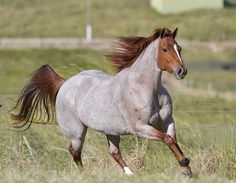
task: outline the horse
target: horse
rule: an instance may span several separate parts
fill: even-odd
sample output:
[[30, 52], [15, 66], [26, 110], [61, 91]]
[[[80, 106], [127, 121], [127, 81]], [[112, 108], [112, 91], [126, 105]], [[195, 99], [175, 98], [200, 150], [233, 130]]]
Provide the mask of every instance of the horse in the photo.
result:
[[[166, 28], [156, 28], [150, 36], [144, 37], [135, 36], [125, 37], [119, 37], [115, 44], [114, 50], [105, 55], [117, 71], [116, 75], [110, 75], [98, 70], [86, 70], [79, 73], [66, 80], [60, 76], [48, 65], [44, 65], [34, 72], [31, 78], [22, 90], [13, 111], [18, 109], [17, 113], [12, 112], [11, 116], [15, 121], [13, 126], [21, 128], [28, 125], [27, 130], [36, 116], [44, 118], [48, 123], [55, 115], [62, 132], [70, 141], [68, 150], [72, 156], [75, 163], [79, 166], [83, 166], [81, 155], [86, 134], [88, 127], [106, 135], [108, 143], [108, 150], [110, 154], [118, 163], [126, 175], [133, 175], [133, 173], [123, 159], [121, 153], [119, 146], [120, 140], [120, 135], [133, 135], [162, 142], [170, 148], [179, 164], [182, 175], [191, 177], [192, 173], [189, 165], [190, 159], [185, 157], [177, 142], [176, 136], [175, 123], [172, 114], [172, 103], [171, 98], [167, 90], [162, 84], [161, 78], [163, 70], [173, 74], [177, 80], [183, 79], [188, 73], [181, 56], [181, 48], [175, 40], [178, 31], [177, 27], [173, 32]], [[51, 109], [56, 113], [50, 113]]]

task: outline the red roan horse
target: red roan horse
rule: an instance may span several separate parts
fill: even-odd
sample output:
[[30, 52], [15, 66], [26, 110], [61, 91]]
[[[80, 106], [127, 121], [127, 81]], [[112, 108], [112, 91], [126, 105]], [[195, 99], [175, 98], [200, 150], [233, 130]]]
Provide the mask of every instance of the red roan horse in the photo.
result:
[[19, 114], [12, 114], [12, 118], [18, 122], [14, 123], [15, 127], [23, 127], [28, 124], [28, 129], [35, 117], [46, 117], [46, 121], [51, 121], [50, 107], [55, 108], [56, 117], [63, 134], [70, 139], [69, 151], [77, 165], [82, 165], [81, 154], [86, 133], [88, 127], [106, 134], [109, 145], [109, 152], [118, 163], [127, 175], [132, 175], [132, 172], [122, 158], [119, 146], [121, 134], [131, 134], [141, 137], [164, 142], [171, 149], [177, 160], [181, 168], [181, 173], [186, 176], [191, 176], [191, 170], [189, 166], [189, 159], [185, 157], [177, 143], [175, 128], [175, 124], [172, 115], [172, 104], [171, 99], [166, 89], [161, 82], [162, 71], [166, 71], [174, 74], [177, 79], [183, 79], [187, 73], [187, 71], [181, 58], [181, 48], [175, 40], [177, 29], [173, 32], [165, 28], [154, 30], [153, 34], [148, 37], [121, 37], [118, 41], [118, 47], [111, 54], [107, 55], [108, 59], [112, 61], [115, 68], [119, 71], [115, 76], [109, 75], [97, 70], [90, 70], [84, 71], [66, 80], [54, 72], [52, 68], [47, 65], [43, 66], [37, 70], [22, 91], [14, 109], [19, 108]]

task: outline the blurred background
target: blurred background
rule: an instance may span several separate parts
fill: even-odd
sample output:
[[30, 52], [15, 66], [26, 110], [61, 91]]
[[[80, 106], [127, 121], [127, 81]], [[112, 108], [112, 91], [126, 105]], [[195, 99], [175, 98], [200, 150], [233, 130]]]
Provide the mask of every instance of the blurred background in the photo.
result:
[[164, 74], [163, 81], [173, 98], [174, 112], [179, 142], [186, 155], [191, 157], [195, 180], [199, 182], [227, 182], [228, 179], [236, 180], [236, 92], [236, 0], [118, 0], [17, 0], [0, 0], [0, 161], [0, 179], [6, 182], [25, 181], [30, 180], [34, 182], [73, 181], [78, 180], [86, 182], [97, 181], [103, 182], [108, 181], [107, 176], [111, 174], [114, 182], [124, 181], [128, 182], [140, 180], [154, 182], [157, 178], [164, 181], [177, 182], [183, 181], [181, 177], [175, 176], [178, 166], [168, 149], [160, 143], [145, 140], [129, 136], [122, 138], [121, 148], [125, 158], [133, 170], [139, 175], [133, 179], [128, 179], [123, 176], [115, 162], [109, 157], [106, 147], [106, 140], [103, 134], [90, 130], [86, 140], [83, 158], [86, 167], [84, 172], [78, 172], [66, 150], [68, 143], [61, 133], [56, 123], [47, 125], [33, 125], [29, 132], [17, 133], [9, 131], [9, 126], [12, 122], [8, 112], [12, 107], [17, 96], [32, 72], [44, 64], [48, 63], [61, 75], [68, 78], [83, 70], [90, 69], [98, 69], [112, 74], [116, 74], [103, 55], [111, 50], [113, 40], [118, 36], [149, 36], [155, 28], [167, 27], [173, 31], [177, 26], [179, 30], [176, 41], [183, 48], [182, 57], [188, 69], [188, 75], [184, 80], [178, 81], [170, 74]]

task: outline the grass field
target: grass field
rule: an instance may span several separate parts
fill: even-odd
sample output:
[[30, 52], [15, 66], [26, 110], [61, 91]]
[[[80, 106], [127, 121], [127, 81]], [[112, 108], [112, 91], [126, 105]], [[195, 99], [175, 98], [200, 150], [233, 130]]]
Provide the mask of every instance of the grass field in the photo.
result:
[[[182, 84], [180, 89], [176, 90], [171, 85], [167, 85], [171, 92], [174, 104], [174, 116], [176, 120], [178, 137], [180, 145], [187, 156], [191, 157], [191, 164], [194, 174], [193, 179], [186, 179], [178, 175], [178, 166], [171, 152], [163, 144], [129, 136], [122, 137], [121, 149], [125, 159], [137, 175], [133, 177], [124, 176], [117, 165], [107, 152], [107, 143], [104, 135], [89, 129], [83, 153], [84, 169], [80, 170], [76, 168], [67, 150], [68, 142], [61, 133], [56, 123], [48, 126], [38, 125], [33, 125], [29, 131], [22, 133], [16, 133], [8, 130], [11, 121], [7, 112], [13, 104], [8, 98], [15, 98], [31, 73], [43, 64], [48, 63], [61, 75], [67, 78], [85, 69], [99, 69], [109, 73], [115, 73], [103, 57], [104, 52], [85, 50], [27, 50], [23, 51], [5, 50], [0, 51], [0, 103], [4, 105], [0, 110], [0, 182], [100, 182], [141, 182], [232, 182], [236, 179], [235, 154], [235, 136], [231, 136], [235, 124], [236, 114], [235, 110], [236, 104], [236, 98], [234, 94], [229, 98], [221, 96], [225, 92], [235, 93], [236, 81], [230, 78], [236, 77], [234, 71], [226, 71], [221, 68], [221, 64], [232, 62], [236, 55], [235, 51], [213, 53], [206, 50], [187, 50], [182, 53], [189, 70], [186, 80], [194, 80], [194, 85], [190, 87], [192, 93], [184, 93], [186, 88], [184, 81], [174, 81]], [[212, 89], [217, 95], [210, 95], [207, 90], [207, 85], [210, 81], [214, 87]], [[24, 135], [32, 149], [33, 155], [29, 153], [29, 148], [25, 145]], [[210, 126], [215, 124], [221, 125], [217, 128], [199, 128], [199, 126]], [[208, 60], [215, 67], [207, 67]], [[207, 91], [203, 94], [198, 94], [198, 91]]]
[[[175, 104], [175, 113], [177, 120], [184, 124], [188, 124], [191, 120], [196, 124], [203, 124], [206, 120], [208, 124], [223, 124], [230, 119], [235, 119], [236, 115], [234, 110], [236, 106], [236, 97], [235, 93], [236, 89], [236, 81], [233, 79], [229, 79], [236, 77], [236, 74], [234, 70], [224, 70], [220, 68], [222, 63], [231, 63], [231, 60], [235, 57], [236, 52], [232, 52], [227, 53], [223, 52], [213, 53], [208, 51], [208, 55], [205, 50], [199, 50], [198, 53], [194, 50], [184, 50], [184, 59], [189, 71], [186, 79], [177, 82], [172, 75], [167, 74], [167, 77], [171, 77], [175, 83], [182, 83], [182, 85], [187, 85], [187, 88], [194, 89], [192, 93], [186, 93], [184, 88], [177, 89], [170, 85], [167, 86], [171, 93]], [[83, 70], [90, 69], [99, 69], [109, 73], [114, 74], [114, 72], [104, 57], [105, 52], [92, 51], [86, 50], [29, 50], [21, 51], [8, 50], [4, 51], [0, 51], [0, 66], [1, 70], [0, 77], [0, 95], [17, 95], [22, 88], [32, 72], [42, 65], [46, 63], [50, 64], [59, 74], [66, 78], [67, 78]], [[209, 67], [206, 63], [200, 60], [208, 60], [215, 67]], [[229, 99], [223, 97], [225, 93], [229, 93], [233, 96]], [[210, 111], [200, 116], [196, 111]], [[212, 111], [220, 111], [216, 113], [212, 117]], [[183, 113], [186, 109], [186, 105], [189, 112]], [[212, 92], [217, 94], [206, 96]], [[210, 90], [208, 87], [209, 83], [211, 86]], [[205, 70], [201, 68], [205, 66]]]
[[[109, 65], [104, 56], [107, 51], [93, 51], [81, 49], [75, 50], [40, 50], [34, 49], [36, 50], [0, 50], [0, 66], [1, 70], [0, 75], [0, 83], [1, 81], [0, 92], [2, 95], [17, 94], [26, 81], [28, 77], [31, 73], [42, 65], [46, 63], [50, 64], [57, 72], [67, 78], [85, 69], [99, 69], [112, 74], [114, 72]], [[193, 87], [200, 88], [206, 90], [210, 82], [214, 90], [218, 92], [236, 92], [236, 81], [229, 78], [235, 78], [236, 74], [234, 68], [227, 70], [223, 69], [223, 64], [233, 64], [236, 55], [236, 51], [232, 50], [231, 51], [211, 52], [209, 50], [201, 49], [183, 49], [183, 58], [188, 69], [189, 73], [185, 80], [179, 82], [193, 81]], [[167, 76], [174, 78], [171, 74]]]
[[[18, 134], [2, 129], [1, 133], [3, 137], [0, 144], [1, 145], [0, 152], [1, 157], [0, 162], [0, 174], [1, 182], [106, 182], [108, 181], [112, 183], [119, 182], [172, 182], [234, 182], [228, 179], [235, 179], [235, 168], [234, 164], [236, 160], [234, 154], [234, 150], [230, 148], [226, 148], [215, 145], [204, 146], [196, 148], [184, 143], [180, 139], [180, 144], [187, 156], [191, 157], [191, 164], [194, 174], [192, 179], [187, 179], [178, 175], [178, 166], [173, 156], [167, 147], [160, 143], [138, 139], [130, 136], [122, 137], [121, 147], [124, 158], [137, 176], [129, 177], [123, 175], [119, 167], [113, 159], [108, 155], [107, 148], [107, 143], [104, 135], [89, 130], [86, 139], [83, 154], [84, 170], [77, 169], [72, 160], [67, 150], [68, 141], [62, 136], [58, 126], [47, 126], [33, 125], [31, 129], [27, 132]], [[25, 136], [32, 149], [33, 155], [31, 155], [22, 137]]]
[[[3, 95], [13, 95], [18, 94], [20, 90], [29, 77], [31, 73], [42, 65], [46, 63], [50, 64], [58, 73], [67, 78], [85, 69], [99, 69], [109, 73], [114, 74], [114, 71], [113, 71], [104, 57], [105, 51], [103, 52], [84, 50], [27, 50], [23, 51], [7, 50], [2, 50], [0, 53], [0, 66], [1, 70], [0, 75], [0, 83], [1, 81], [0, 92]], [[191, 80], [191, 88], [205, 90], [207, 95], [209, 82], [212, 86], [212, 90], [218, 93], [234, 93], [236, 89], [236, 81], [230, 78], [236, 78], [234, 67], [232, 70], [227, 70], [223, 69], [222, 64], [233, 63], [236, 53], [235, 51], [225, 52], [219, 52], [215, 53], [204, 50], [190, 50], [186, 49], [183, 53], [184, 60], [189, 72], [186, 78], [180, 81], [174, 81], [177, 83], [188, 84]], [[167, 86], [175, 97], [177, 93], [173, 91], [172, 86]], [[229, 105], [225, 107], [226, 109], [234, 106]], [[168, 74], [168, 77], [174, 78], [172, 75]], [[187, 100], [186, 97], [180, 100]], [[181, 90], [180, 93], [185, 91]]]
[[[236, 40], [236, 35], [235, 34], [236, 30], [235, 23], [236, 19], [235, 0], [227, 1], [231, 2], [231, 6], [220, 10], [200, 10], [174, 15], [163, 16], [150, 7], [149, 0], [122, 0], [118, 1], [102, 0], [93, 0], [93, 30], [94, 37], [110, 37], [122, 35], [145, 35], [150, 34], [153, 29], [157, 27], [168, 27], [172, 29], [179, 27], [179, 34], [181, 38], [196, 40]], [[0, 0], [0, 28], [0, 37], [85, 37], [86, 13], [87, 0], [72, 0], [68, 1], [58, 0], [56, 2], [53, 0], [21, 0], [17, 1], [11, 0]]]
[[[79, 182], [83, 183], [100, 182], [121, 183], [166, 182], [175, 183], [179, 182], [192, 183], [196, 182], [219, 183], [230, 183], [236, 180], [236, 93], [236, 66], [235, 62], [236, 50], [228, 50], [212, 52], [206, 49], [184, 48], [182, 53], [188, 70], [188, 75], [184, 80], [178, 81], [170, 74], [163, 76], [171, 78], [166, 85], [173, 99], [175, 121], [176, 121], [178, 141], [186, 156], [191, 158], [191, 165], [193, 172], [193, 179], [187, 179], [179, 175], [178, 164], [169, 149], [160, 142], [149, 141], [131, 136], [124, 136], [121, 140], [121, 148], [124, 159], [135, 173], [133, 177], [124, 176], [118, 165], [108, 154], [105, 135], [89, 129], [86, 138], [82, 158], [85, 166], [83, 170], [77, 168], [67, 150], [68, 141], [62, 134], [56, 122], [48, 125], [33, 125], [28, 131], [20, 133], [13, 132], [9, 130], [12, 121], [9, 117], [9, 111], [13, 105], [13, 101], [23, 87], [32, 72], [42, 65], [47, 63], [53, 67], [57, 73], [67, 78], [83, 70], [90, 69], [98, 69], [112, 74], [116, 74], [104, 57], [105, 51], [95, 51], [83, 49], [65, 50], [50, 49], [14, 50], [0, 50], [0, 183], [48, 182], [52, 183], [65, 182]], [[220, 10], [200, 10], [174, 15], [161, 15], [149, 6], [149, 0], [93, 0], [93, 35], [97, 38], [110, 38], [114, 36], [137, 35], [148, 35], [155, 27], [179, 28], [178, 39], [217, 41], [226, 40], [236, 40], [236, 8], [236, 0], [225, 0], [227, 7]], [[21, 37], [25, 38], [36, 37], [53, 37], [57, 38], [70, 37], [80, 38], [85, 37], [86, 15], [87, 0], [72, 0], [68, 1], [58, 0], [0, 0], [0, 37]]]

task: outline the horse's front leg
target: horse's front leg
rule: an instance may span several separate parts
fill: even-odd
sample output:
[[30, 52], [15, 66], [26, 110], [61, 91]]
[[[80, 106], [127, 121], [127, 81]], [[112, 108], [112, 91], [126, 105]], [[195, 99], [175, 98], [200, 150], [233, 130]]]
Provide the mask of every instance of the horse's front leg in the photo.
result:
[[166, 126], [166, 130], [167, 128], [166, 133], [172, 137], [175, 142], [177, 142], [176, 133], [175, 127], [175, 123], [172, 116], [170, 116], [168, 120], [165, 122], [167, 127]]
[[167, 145], [171, 149], [175, 156], [178, 162], [181, 167], [181, 173], [186, 176], [191, 176], [192, 174], [189, 164], [190, 160], [184, 156], [183, 152], [182, 151], [178, 145], [175, 139], [174, 139], [168, 134], [160, 131], [147, 124], [141, 123], [143, 122], [138, 122], [136, 125], [136, 133], [138, 136], [150, 139], [161, 141]]
[[[167, 122], [167, 134], [171, 136], [180, 152], [183, 154], [183, 153], [180, 148], [177, 142], [175, 127], [175, 123], [173, 118], [171, 115], [166, 122]], [[189, 166], [188, 165], [190, 161], [187, 157], [184, 161], [180, 162], [179, 163], [181, 167], [181, 171], [183, 175], [184, 174], [186, 175], [187, 173], [187, 176], [191, 176], [192, 172], [191, 174], [191, 170]], [[184, 165], [187, 164], [187, 166]]]

